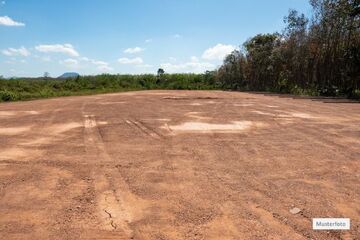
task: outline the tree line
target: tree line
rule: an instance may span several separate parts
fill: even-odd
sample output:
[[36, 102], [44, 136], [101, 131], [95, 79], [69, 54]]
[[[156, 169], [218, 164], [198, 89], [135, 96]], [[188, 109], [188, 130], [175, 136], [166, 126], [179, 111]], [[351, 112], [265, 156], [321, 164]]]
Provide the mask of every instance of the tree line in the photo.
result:
[[221, 88], [239, 90], [270, 91], [289, 93], [314, 95], [360, 97], [360, 0], [309, 0], [312, 7], [312, 14], [309, 18], [295, 10], [289, 10], [289, 14], [284, 19], [286, 26], [282, 33], [259, 34], [246, 41], [239, 50], [234, 51], [226, 57], [221, 67], [214, 72], [216, 81]]

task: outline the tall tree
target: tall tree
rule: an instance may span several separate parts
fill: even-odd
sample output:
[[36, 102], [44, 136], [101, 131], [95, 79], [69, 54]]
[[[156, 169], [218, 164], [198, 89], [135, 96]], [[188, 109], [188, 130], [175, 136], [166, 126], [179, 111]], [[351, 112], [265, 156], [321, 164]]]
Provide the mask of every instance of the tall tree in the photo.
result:
[[235, 88], [255, 90], [261, 90], [328, 95], [345, 95], [350, 96], [360, 95], [360, 0], [309, 0], [313, 9], [310, 21], [305, 15], [291, 9], [284, 19], [286, 27], [281, 34], [259, 34], [244, 43], [245, 52], [234, 52], [226, 57], [222, 66], [218, 69], [216, 79], [227, 88]]

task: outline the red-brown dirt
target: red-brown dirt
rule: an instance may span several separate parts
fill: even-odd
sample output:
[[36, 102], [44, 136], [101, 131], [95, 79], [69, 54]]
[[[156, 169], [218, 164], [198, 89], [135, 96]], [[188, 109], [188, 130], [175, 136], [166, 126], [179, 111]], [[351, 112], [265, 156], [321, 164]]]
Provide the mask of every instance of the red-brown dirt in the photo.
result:
[[[329, 102], [245, 93], [213, 91], [145, 91], [114, 94], [60, 98], [23, 102], [0, 104], [0, 239], [250, 239], [360, 239], [360, 104], [355, 103]], [[351, 231], [313, 231], [311, 219], [315, 217], [345, 217], [351, 219]], [[289, 211], [295, 207], [301, 209], [301, 213], [293, 214]]]

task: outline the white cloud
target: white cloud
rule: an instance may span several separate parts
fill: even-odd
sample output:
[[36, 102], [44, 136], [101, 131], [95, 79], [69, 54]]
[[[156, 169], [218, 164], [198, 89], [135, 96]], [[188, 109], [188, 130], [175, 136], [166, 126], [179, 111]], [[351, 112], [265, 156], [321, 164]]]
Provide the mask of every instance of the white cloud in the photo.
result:
[[14, 20], [7, 16], [0, 16], [0, 25], [9, 26], [13, 26], [17, 27], [21, 26], [25, 26], [25, 24], [23, 23], [14, 21]]
[[91, 62], [96, 65], [108, 65], [108, 63], [103, 61], [92, 60]]
[[61, 63], [69, 65], [77, 65], [79, 63], [78, 60], [74, 59], [68, 59], [61, 61]]
[[124, 53], [135, 54], [135, 53], [139, 53], [145, 50], [145, 49], [138, 47], [134, 47], [136, 48], [129, 48], [124, 50]]
[[148, 43], [152, 42], [154, 40], [152, 39], [146, 39], [145, 42]]
[[[102, 72], [107, 72], [115, 70], [111, 67], [110, 67], [108, 62], [96, 60], [87, 58], [88, 57], [82, 57], [79, 59], [83, 62], [89, 63], [95, 65], [97, 69], [98, 70]], [[85, 67], [89, 67], [89, 65], [87, 66], [82, 66]]]
[[68, 58], [70, 59], [64, 59], [66, 60], [59, 61], [59, 63], [67, 67], [68, 68], [72, 69], [76, 69], [80, 68], [79, 61], [76, 59]]
[[67, 68], [76, 69], [90, 69], [94, 70], [95, 68], [100, 72], [109, 72], [114, 70], [113, 68], [108, 65], [110, 64], [104, 61], [100, 61], [92, 59], [85, 57], [80, 57], [82, 58], [73, 59], [75, 58], [71, 58], [58, 62], [61, 64], [67, 67]]
[[178, 60], [174, 57], [169, 57], [169, 60], [172, 62], [176, 62]]
[[29, 50], [28, 50], [24, 47], [22, 46], [21, 48], [17, 49], [13, 48], [9, 48], [4, 50], [2, 50], [2, 53], [7, 56], [22, 56], [26, 57], [30, 55], [31, 54]]
[[52, 53], [62, 53], [68, 55], [72, 57], [78, 57], [79, 55], [79, 54], [74, 48], [71, 44], [55, 44], [51, 45], [39, 45], [35, 47], [36, 50], [41, 52]]
[[191, 58], [191, 62], [199, 62], [199, 60], [196, 56], [192, 56]]
[[143, 62], [142, 58], [138, 57], [130, 59], [128, 58], [119, 58], [118, 61], [119, 63], [124, 64], [131, 64], [138, 65], [143, 63]]
[[208, 60], [222, 60], [226, 57], [225, 56], [229, 54], [236, 49], [238, 48], [232, 45], [217, 44], [217, 45], [208, 49], [203, 53], [202, 58]]
[[178, 64], [170, 63], [164, 63], [160, 64], [161, 68], [163, 68], [166, 72], [173, 73], [189, 72], [196, 73], [201, 73], [206, 71], [207, 70], [211, 70], [215, 68], [215, 67], [216, 66], [211, 63], [205, 62], [200, 62], [198, 58], [196, 57], [191, 57], [190, 61], [188, 62]]
[[109, 63], [103, 61], [91, 60], [89, 61], [98, 67], [97, 68], [97, 69], [104, 72], [111, 71], [113, 71], [113, 67], [112, 69], [109, 65]]

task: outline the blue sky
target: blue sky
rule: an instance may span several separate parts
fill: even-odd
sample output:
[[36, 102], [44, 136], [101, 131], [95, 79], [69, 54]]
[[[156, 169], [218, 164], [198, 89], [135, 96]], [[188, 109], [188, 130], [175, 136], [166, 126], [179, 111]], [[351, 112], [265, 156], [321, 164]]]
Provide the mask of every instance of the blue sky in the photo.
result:
[[307, 14], [311, 13], [308, 0], [192, 0], [4, 0], [0, 0], [0, 76], [41, 76], [46, 71], [55, 77], [69, 71], [74, 71], [83, 74], [116, 73], [155, 73], [160, 66], [167, 72], [201, 72], [214, 69], [220, 65], [225, 54], [242, 44], [248, 38], [257, 34], [279, 31], [284, 27], [283, 18], [291, 7]]

